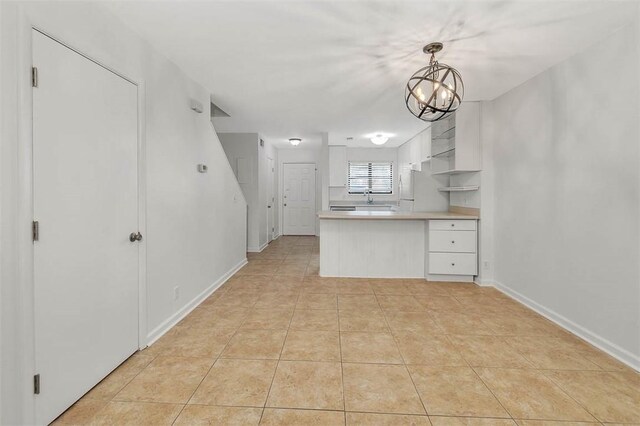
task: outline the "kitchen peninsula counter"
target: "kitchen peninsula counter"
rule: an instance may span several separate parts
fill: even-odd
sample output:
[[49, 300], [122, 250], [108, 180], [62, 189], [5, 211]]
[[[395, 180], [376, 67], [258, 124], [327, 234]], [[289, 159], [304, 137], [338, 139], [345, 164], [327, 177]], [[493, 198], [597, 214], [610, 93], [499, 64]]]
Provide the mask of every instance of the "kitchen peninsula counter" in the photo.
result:
[[474, 215], [446, 212], [411, 212], [389, 211], [322, 211], [318, 213], [319, 219], [342, 219], [365, 220], [436, 220], [440, 219], [455, 220], [479, 220], [478, 216]]
[[448, 212], [351, 211], [323, 211], [318, 214], [320, 225], [320, 276], [329, 277], [396, 278], [419, 278], [437, 281], [471, 281], [477, 273], [477, 215]]

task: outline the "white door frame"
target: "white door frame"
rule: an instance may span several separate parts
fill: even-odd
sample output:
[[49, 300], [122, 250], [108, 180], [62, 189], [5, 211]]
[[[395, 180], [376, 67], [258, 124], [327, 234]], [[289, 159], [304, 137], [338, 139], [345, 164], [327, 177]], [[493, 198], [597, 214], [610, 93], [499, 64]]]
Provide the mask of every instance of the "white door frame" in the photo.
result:
[[[318, 198], [317, 194], [318, 178], [318, 174], [317, 163], [314, 161], [295, 161], [293, 162], [283, 162], [279, 168], [278, 174], [279, 174], [278, 192], [279, 208], [279, 234], [284, 235], [284, 172], [285, 166], [291, 164], [313, 164], [314, 166], [315, 179], [314, 194], [314, 208], [317, 215]], [[318, 235], [317, 217], [314, 225], [315, 231], [315, 235]]]
[[[75, 49], [68, 43], [50, 34], [45, 30], [36, 27], [23, 12], [18, 15], [18, 69], [26, 71], [18, 76], [18, 171], [16, 221], [18, 226], [17, 235], [17, 283], [21, 317], [17, 322], [21, 325], [17, 331], [21, 336], [21, 346], [13, 349], [24, 354], [25, 363], [20, 374], [24, 376], [24, 389], [15, 389], [24, 399], [23, 410], [25, 423], [32, 423], [35, 419], [35, 398], [29, 376], [36, 374], [35, 366], [34, 269], [34, 255], [31, 228], [34, 217], [33, 202], [33, 168], [32, 164], [33, 152], [33, 111], [32, 92], [31, 75], [27, 71], [31, 69], [33, 60], [32, 39], [32, 31], [37, 31], [51, 38], [77, 53], [137, 86], [138, 91], [138, 220], [140, 232], [146, 237], [146, 141], [145, 120], [145, 83], [128, 77], [102, 62]], [[147, 328], [146, 241], [145, 237], [139, 247], [139, 278], [138, 345], [140, 349], [147, 347]]]
[[[268, 178], [268, 191], [267, 196], [268, 200], [267, 204], [271, 205], [271, 209], [267, 209], [267, 225], [268, 229], [267, 236], [267, 242], [269, 243], [275, 239], [275, 227], [276, 217], [275, 213], [276, 201], [276, 187], [275, 164], [275, 159], [267, 156]], [[273, 223], [271, 223], [271, 218], [273, 218]], [[273, 196], [273, 199], [270, 198]]]

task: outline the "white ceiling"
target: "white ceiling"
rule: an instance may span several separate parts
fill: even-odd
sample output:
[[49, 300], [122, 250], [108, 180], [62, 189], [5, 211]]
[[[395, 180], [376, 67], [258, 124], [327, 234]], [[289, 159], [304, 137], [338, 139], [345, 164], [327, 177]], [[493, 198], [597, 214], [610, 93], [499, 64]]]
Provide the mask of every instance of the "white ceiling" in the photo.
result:
[[[289, 137], [302, 136], [307, 146], [319, 144], [320, 132], [329, 132], [333, 140], [346, 140], [347, 135], [356, 138], [349, 145], [372, 146], [363, 135], [378, 132], [395, 134], [385, 146], [397, 146], [428, 126], [407, 112], [403, 99], [406, 80], [428, 61], [421, 48], [430, 41], [442, 41], [445, 47], [437, 59], [459, 69], [465, 84], [465, 100], [491, 100], [569, 56], [588, 47], [633, 19], [636, 5], [632, 2], [586, 1], [421, 1], [314, 1], [235, 1], [231, 2], [169, 1], [105, 2], [106, 7], [175, 62], [197, 81], [209, 89], [216, 104], [232, 116], [215, 119], [216, 130], [226, 132], [259, 132], [264, 138], [285, 147]], [[594, 52], [593, 60], [598, 61], [598, 52]]]

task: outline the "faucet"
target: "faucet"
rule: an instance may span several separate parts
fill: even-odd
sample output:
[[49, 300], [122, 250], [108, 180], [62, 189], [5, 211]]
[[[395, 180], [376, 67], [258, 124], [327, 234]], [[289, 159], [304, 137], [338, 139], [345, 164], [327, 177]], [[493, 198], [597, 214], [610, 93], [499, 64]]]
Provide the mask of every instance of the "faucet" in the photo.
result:
[[367, 204], [372, 205], [374, 200], [371, 196], [371, 191], [370, 189], [366, 189], [363, 194], [367, 196]]

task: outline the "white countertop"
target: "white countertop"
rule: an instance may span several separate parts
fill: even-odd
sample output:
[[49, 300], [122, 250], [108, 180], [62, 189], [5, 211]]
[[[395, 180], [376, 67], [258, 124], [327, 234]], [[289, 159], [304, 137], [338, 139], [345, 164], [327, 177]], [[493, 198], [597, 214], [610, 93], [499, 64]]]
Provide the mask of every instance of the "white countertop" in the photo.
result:
[[319, 219], [341, 219], [364, 220], [424, 220], [441, 219], [458, 220], [463, 219], [476, 220], [480, 218], [474, 215], [446, 212], [409, 212], [387, 211], [322, 211], [318, 213]]

